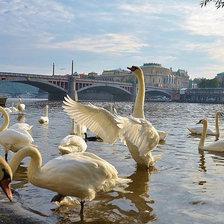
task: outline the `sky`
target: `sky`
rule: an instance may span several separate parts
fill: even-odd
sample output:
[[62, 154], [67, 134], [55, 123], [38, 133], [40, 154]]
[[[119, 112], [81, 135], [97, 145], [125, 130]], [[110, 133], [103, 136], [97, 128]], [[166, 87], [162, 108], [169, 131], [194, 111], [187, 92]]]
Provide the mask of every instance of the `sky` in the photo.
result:
[[96, 72], [101, 75], [103, 70], [124, 69], [128, 66], [137, 65], [141, 66], [145, 63], [159, 63], [166, 68], [171, 68], [175, 71], [182, 69], [186, 70], [191, 79], [204, 77], [210, 79], [214, 78], [217, 73], [224, 72], [224, 9], [217, 9], [213, 3], [209, 3], [206, 7], [200, 8], [200, 0], [72, 0], [0, 0], [0, 72], [11, 72], [41, 74], [52, 75], [52, 64], [55, 63], [55, 74], [61, 75], [66, 74], [71, 74], [72, 59], [74, 63], [74, 72], [83, 73]]

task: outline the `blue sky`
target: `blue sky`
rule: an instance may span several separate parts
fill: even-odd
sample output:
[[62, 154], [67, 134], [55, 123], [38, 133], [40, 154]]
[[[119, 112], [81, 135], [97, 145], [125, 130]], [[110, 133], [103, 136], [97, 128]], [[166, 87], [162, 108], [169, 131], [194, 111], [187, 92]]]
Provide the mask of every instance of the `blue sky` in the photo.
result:
[[125, 70], [127, 66], [138, 65], [149, 62], [161, 63], [163, 67], [168, 68], [172, 67], [174, 71], [181, 69], [187, 70], [191, 78], [203, 77], [208, 78], [214, 78], [217, 73], [224, 72], [224, 9], [217, 10], [212, 2], [205, 8], [200, 8], [200, 0], [184, 0], [180, 1], [168, 0], [70, 0], [63, 1], [50, 0], [0, 0], [0, 71], [11, 72], [20, 72], [42, 74], [52, 74], [52, 63], [55, 62], [55, 74], [71, 74], [71, 61], [74, 60], [74, 70], [80, 73], [98, 72], [100, 74], [105, 70], [120, 68]]

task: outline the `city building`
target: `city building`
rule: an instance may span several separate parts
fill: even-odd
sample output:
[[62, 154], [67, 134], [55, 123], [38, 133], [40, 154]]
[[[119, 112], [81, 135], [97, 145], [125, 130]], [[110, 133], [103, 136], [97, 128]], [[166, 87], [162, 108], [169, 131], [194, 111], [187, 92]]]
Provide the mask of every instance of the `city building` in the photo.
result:
[[[172, 71], [172, 68], [165, 68], [161, 66], [163, 65], [156, 63], [146, 63], [139, 67], [141, 67], [143, 71], [145, 78], [145, 82], [146, 86], [160, 87], [169, 88], [181, 89], [182, 88], [188, 88], [189, 84], [189, 77], [187, 71], [180, 69], [176, 71]], [[130, 71], [120, 69], [108, 70], [104, 70], [102, 74], [103, 75], [101, 75], [95, 78], [107, 81], [127, 82], [131, 83], [136, 82], [136, 78], [135, 77]]]

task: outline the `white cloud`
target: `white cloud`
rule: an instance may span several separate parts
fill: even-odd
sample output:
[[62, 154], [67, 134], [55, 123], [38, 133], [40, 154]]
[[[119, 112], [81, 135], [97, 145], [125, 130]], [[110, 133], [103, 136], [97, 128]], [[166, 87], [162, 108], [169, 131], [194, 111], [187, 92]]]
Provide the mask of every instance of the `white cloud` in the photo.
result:
[[179, 23], [179, 24], [182, 29], [189, 30], [192, 34], [196, 35], [211, 36], [224, 36], [224, 31], [223, 14], [223, 10], [218, 10], [214, 7], [216, 6], [209, 7], [205, 8], [194, 9], [186, 14], [184, 18], [185, 18], [183, 22]]
[[114, 55], [120, 55], [124, 53], [134, 53], [139, 52], [142, 47], [145, 47], [149, 45], [145, 43], [143, 43], [137, 38], [131, 35], [125, 34], [123, 34], [107, 33], [107, 34], [76, 39], [75, 40], [59, 42], [55, 43], [45, 43], [40, 45], [40, 47], [49, 48], [59, 49], [87, 51], [95, 53], [110, 53]]
[[51, 0], [46, 1], [42, 0], [35, 1], [35, 0], [11, 0], [7, 1], [0, 1], [0, 24], [2, 33], [18, 35], [26, 35], [27, 32], [31, 33], [33, 30], [33, 33], [38, 32], [51, 24], [54, 24], [58, 22], [69, 23], [74, 19], [74, 13], [69, 11], [70, 9], [59, 3], [55, 1]]

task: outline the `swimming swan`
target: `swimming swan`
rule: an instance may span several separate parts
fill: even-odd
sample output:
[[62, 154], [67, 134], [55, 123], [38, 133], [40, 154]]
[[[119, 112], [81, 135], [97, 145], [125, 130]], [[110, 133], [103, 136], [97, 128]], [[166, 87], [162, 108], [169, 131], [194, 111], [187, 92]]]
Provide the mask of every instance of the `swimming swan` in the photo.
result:
[[[215, 126], [216, 130], [215, 132], [210, 129], [207, 129], [207, 135], [217, 136], [217, 139], [220, 135], [219, 126], [219, 118], [220, 114], [222, 117], [223, 113], [222, 113], [218, 111], [219, 112], [216, 112], [215, 124], [216, 124]], [[190, 127], [192, 128], [187, 127], [187, 129], [192, 133], [190, 134], [197, 135], [201, 135], [203, 131], [203, 126], [196, 126], [194, 127]]]
[[48, 124], [49, 123], [48, 112], [48, 105], [46, 105], [45, 110], [45, 116], [41, 116], [39, 120], [39, 123], [42, 124]]
[[32, 144], [33, 140], [32, 136], [25, 130], [12, 128], [8, 128], [9, 122], [10, 122], [8, 113], [3, 109], [5, 108], [0, 107], [0, 111], [3, 115], [5, 120], [4, 119], [4, 123], [0, 128], [0, 143], [3, 147], [5, 152], [5, 159], [7, 162], [8, 151], [10, 150], [14, 152], [17, 152], [21, 147]]
[[21, 130], [31, 131], [31, 130], [33, 126], [34, 125], [30, 125], [26, 123], [21, 123], [23, 122], [19, 123], [16, 123], [10, 126], [10, 129], [21, 129], [19, 130], [23, 129]]
[[113, 114], [103, 108], [92, 105], [83, 105], [78, 103], [74, 101], [69, 97], [65, 98], [63, 108], [73, 120], [74, 118], [78, 123], [83, 124], [91, 131], [96, 134], [106, 142], [110, 144], [114, 144], [118, 137], [123, 137], [132, 156], [139, 166], [143, 166], [149, 168], [149, 166], [153, 166], [157, 160], [161, 159], [161, 155], [152, 157], [151, 152], [156, 146], [159, 142], [159, 136], [157, 130], [153, 127], [151, 123], [145, 119], [143, 109], [144, 105], [145, 91], [144, 75], [140, 67], [134, 66], [130, 68], [134, 73], [138, 80], [139, 86], [134, 109], [133, 115], [128, 117], [122, 117], [116, 114]]
[[17, 106], [17, 109], [20, 111], [24, 111], [25, 109], [25, 104], [23, 104], [21, 99], [20, 98]]
[[6, 161], [0, 156], [0, 185], [3, 191], [11, 202], [13, 198], [13, 196], [11, 190], [11, 183], [10, 185], [12, 178], [12, 172], [10, 167]]
[[205, 119], [203, 119], [199, 121], [198, 124], [202, 124], [203, 126], [203, 130], [200, 141], [198, 147], [198, 149], [209, 151], [222, 152], [224, 152], [224, 142], [223, 140], [219, 140], [209, 144], [205, 146], [204, 144], [205, 144], [206, 135], [207, 129], [207, 120]]
[[[63, 138], [58, 147], [59, 151], [63, 154], [66, 154], [74, 152], [83, 152], [87, 149], [87, 145], [84, 139], [82, 138], [81, 133], [82, 132], [77, 132], [77, 136], [75, 133], [75, 122], [73, 118], [72, 123], [72, 129], [70, 133], [70, 134]], [[77, 128], [78, 130], [78, 127]]]
[[9, 108], [11, 111], [11, 113], [16, 114], [18, 113], [18, 109], [14, 106], [14, 102], [12, 102], [12, 104], [10, 108]]
[[31, 157], [30, 163], [28, 167], [28, 180], [34, 185], [38, 187], [47, 189], [58, 193], [58, 195], [53, 198], [52, 201], [61, 201], [66, 196], [75, 196], [81, 200], [81, 208], [80, 213], [82, 214], [85, 199], [92, 200], [95, 198], [95, 194], [100, 191], [106, 191], [110, 190], [118, 184], [130, 182], [128, 179], [118, 178], [118, 173], [114, 166], [92, 153], [87, 152], [71, 153], [53, 159], [49, 161], [42, 167], [42, 158], [40, 152], [35, 147], [27, 146], [16, 153], [11, 160], [9, 164], [14, 174], [18, 166], [23, 159], [28, 156]]

